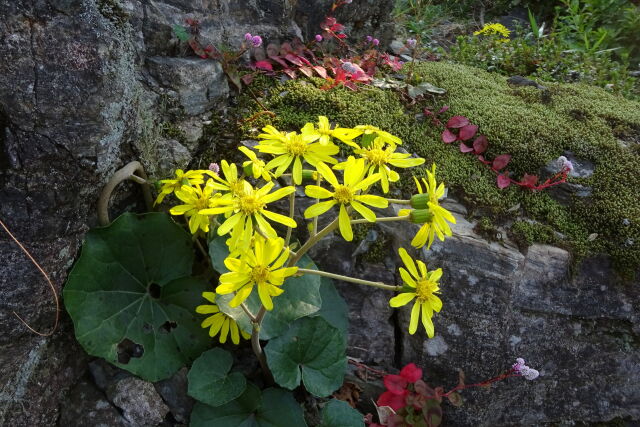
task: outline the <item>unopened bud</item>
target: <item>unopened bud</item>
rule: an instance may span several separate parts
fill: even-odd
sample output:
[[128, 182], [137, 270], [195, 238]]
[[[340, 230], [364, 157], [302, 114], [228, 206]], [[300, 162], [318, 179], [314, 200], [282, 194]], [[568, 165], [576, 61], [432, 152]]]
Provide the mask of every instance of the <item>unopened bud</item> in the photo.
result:
[[318, 176], [318, 175], [317, 171], [305, 169], [303, 169], [302, 174], [303, 180], [311, 180], [316, 181]]
[[253, 177], [253, 172], [252, 163], [248, 162], [247, 163], [247, 164], [243, 166], [244, 173], [246, 176]]
[[421, 224], [433, 221], [433, 214], [427, 209], [417, 209], [411, 211], [410, 216], [410, 221], [417, 224]]
[[411, 206], [415, 209], [428, 209], [429, 196], [426, 192], [421, 194], [416, 194], [412, 196], [410, 202], [411, 202]]

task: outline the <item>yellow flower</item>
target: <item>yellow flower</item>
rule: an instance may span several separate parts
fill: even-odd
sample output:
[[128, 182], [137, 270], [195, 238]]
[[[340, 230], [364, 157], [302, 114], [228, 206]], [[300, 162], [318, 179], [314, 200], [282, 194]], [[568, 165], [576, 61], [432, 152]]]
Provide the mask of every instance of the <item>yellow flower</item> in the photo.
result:
[[[407, 153], [401, 153], [395, 152], [397, 147], [392, 144], [386, 144], [380, 137], [376, 137], [374, 141], [366, 148], [355, 148], [354, 153], [360, 155], [367, 160], [368, 170], [368, 175], [380, 172], [382, 189], [385, 194], [389, 191], [389, 182], [396, 182], [400, 179], [398, 173], [390, 169], [388, 165], [404, 168], [414, 167], [423, 164], [425, 160], [422, 158], [409, 158], [412, 156]], [[344, 169], [346, 162], [342, 162], [333, 167], [335, 169]]]
[[221, 200], [229, 200], [243, 193], [249, 184], [249, 183], [244, 180], [239, 178], [237, 168], [234, 163], [229, 164], [226, 160], [221, 160], [221, 167], [224, 179], [217, 175], [214, 178], [218, 181], [212, 184], [214, 189], [226, 192], [221, 198]]
[[209, 333], [210, 337], [215, 337], [219, 332], [219, 342], [224, 344], [230, 331], [232, 343], [239, 345], [241, 335], [245, 339], [249, 339], [251, 335], [239, 328], [235, 320], [220, 311], [219, 307], [215, 302], [216, 294], [213, 292], [203, 292], [202, 295], [205, 299], [212, 303], [211, 305], [201, 305], [196, 308], [196, 312], [200, 314], [214, 314], [205, 319], [201, 324], [201, 328], [209, 328]]
[[218, 235], [224, 235], [232, 231], [231, 253], [235, 251], [239, 246], [243, 248], [248, 245], [253, 234], [254, 224], [262, 233], [274, 240], [278, 235], [265, 218], [281, 223], [289, 227], [296, 228], [296, 223], [292, 218], [267, 210], [266, 205], [290, 194], [296, 190], [291, 186], [278, 189], [272, 193], [269, 193], [275, 184], [271, 181], [259, 189], [255, 189], [247, 182], [242, 193], [231, 199], [221, 198], [217, 200], [216, 207], [201, 210], [198, 214], [203, 215], [231, 214], [217, 230]]
[[180, 169], [175, 170], [176, 179], [165, 179], [159, 181], [162, 185], [158, 196], [154, 203], [154, 205], [161, 203], [166, 196], [181, 188], [184, 185], [189, 185], [204, 184], [204, 175], [207, 174], [211, 176], [215, 176], [211, 171], [201, 170], [192, 170], [185, 172]]
[[503, 25], [499, 23], [488, 23], [483, 26], [483, 28], [473, 33], [475, 35], [485, 35], [489, 36], [496, 35], [500, 35], [504, 38], [498, 40], [504, 42], [509, 41], [510, 31]]
[[411, 311], [409, 330], [410, 334], [414, 334], [417, 329], [419, 318], [421, 317], [423, 325], [429, 337], [433, 339], [434, 333], [434, 326], [432, 320], [433, 312], [440, 312], [442, 305], [442, 301], [435, 294], [439, 293], [439, 286], [438, 281], [442, 275], [442, 268], [429, 272], [426, 266], [421, 260], [417, 260], [417, 269], [416, 265], [404, 248], [399, 248], [399, 254], [403, 261], [406, 269], [401, 267], [399, 270], [406, 287], [411, 288], [410, 292], [404, 292], [394, 297], [390, 301], [390, 307], [397, 307], [404, 306], [415, 298], [416, 300]]
[[199, 228], [206, 233], [209, 231], [209, 217], [200, 213], [201, 210], [208, 208], [214, 205], [216, 200], [220, 199], [214, 192], [214, 184], [213, 180], [209, 179], [203, 188], [197, 184], [192, 187], [188, 185], [183, 185], [180, 189], [175, 191], [175, 196], [185, 204], [175, 206], [169, 210], [172, 215], [184, 215], [189, 218], [189, 228], [191, 233], [195, 234]]
[[295, 132], [286, 133], [285, 139], [275, 139], [262, 142], [255, 147], [259, 152], [277, 155], [265, 166], [270, 170], [276, 167], [275, 176], [277, 177], [283, 174], [293, 162], [292, 174], [293, 182], [298, 185], [302, 183], [302, 159], [313, 166], [320, 162], [335, 164], [337, 161], [330, 156], [339, 153], [339, 147], [332, 144], [323, 145], [317, 142], [313, 143], [317, 138], [314, 134], [307, 132], [303, 132], [299, 134]]
[[380, 174], [369, 175], [365, 180], [366, 168], [364, 159], [356, 159], [351, 155], [345, 164], [344, 183], [340, 184], [331, 169], [323, 163], [316, 165], [318, 171], [334, 188], [333, 192], [316, 185], [309, 185], [305, 187], [305, 193], [310, 197], [320, 199], [333, 198], [330, 200], [317, 203], [306, 209], [304, 213], [305, 218], [310, 218], [321, 215], [338, 203], [339, 207], [339, 229], [345, 240], [350, 241], [354, 238], [349, 215], [346, 207], [351, 206], [369, 222], [376, 222], [376, 214], [363, 204], [385, 209], [388, 205], [388, 201], [383, 197], [372, 195], [361, 195], [360, 191], [365, 190], [380, 179]]
[[216, 289], [217, 293], [223, 295], [237, 292], [229, 304], [232, 307], [237, 307], [248, 298], [255, 286], [257, 286], [260, 300], [267, 310], [273, 310], [272, 297], [280, 295], [284, 290], [280, 287], [287, 277], [294, 275], [299, 267], [282, 267], [289, 257], [289, 251], [284, 246], [284, 240], [280, 238], [266, 240], [256, 233], [254, 240], [253, 247], [245, 252], [240, 258], [229, 257], [225, 259], [225, 266], [231, 271], [220, 276], [220, 283]]
[[[450, 227], [447, 222], [454, 224], [456, 223], [455, 217], [447, 210], [440, 206], [438, 200], [444, 196], [445, 188], [443, 183], [437, 186], [435, 175], [435, 164], [432, 164], [432, 171], [426, 170], [428, 177], [428, 181], [422, 178], [425, 189], [424, 194], [427, 194], [427, 202], [426, 206], [432, 215], [431, 219], [423, 224], [410, 244], [417, 248], [422, 248], [428, 240], [428, 248], [430, 248], [436, 235], [442, 242], [446, 236], [452, 236], [452, 232]], [[414, 177], [419, 194], [423, 194], [422, 188], [419, 181]], [[405, 210], [402, 210], [399, 215], [407, 214]]]
[[273, 125], [268, 125], [261, 129], [264, 133], [258, 135], [258, 138], [262, 139], [266, 142], [273, 142], [282, 141], [287, 138], [285, 133], [278, 131]]
[[257, 158], [256, 154], [251, 150], [246, 147], [242, 146], [238, 149], [245, 154], [250, 160], [244, 162], [243, 165], [244, 169], [251, 165], [251, 173], [253, 178], [257, 179], [261, 177], [266, 181], [271, 181], [271, 176], [263, 160]]
[[368, 135], [375, 134], [380, 138], [382, 142], [385, 142], [392, 145], [401, 145], [402, 141], [400, 138], [393, 135], [374, 126], [368, 125], [359, 125], [354, 128], [362, 131], [364, 135]]
[[326, 116], [318, 116], [317, 130], [312, 123], [308, 123], [303, 127], [302, 132], [314, 135], [319, 141], [320, 145], [327, 145], [331, 142], [331, 138], [335, 138], [350, 145], [351, 145], [353, 139], [362, 134], [362, 130], [347, 128], [341, 128], [336, 126], [336, 128], [332, 129], [328, 119]]

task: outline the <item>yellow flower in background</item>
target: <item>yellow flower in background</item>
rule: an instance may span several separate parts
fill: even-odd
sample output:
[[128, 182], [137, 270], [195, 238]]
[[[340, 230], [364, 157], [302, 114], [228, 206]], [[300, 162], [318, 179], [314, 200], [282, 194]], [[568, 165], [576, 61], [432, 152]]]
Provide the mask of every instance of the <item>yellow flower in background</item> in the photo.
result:
[[385, 209], [388, 205], [387, 199], [373, 195], [358, 194], [372, 185], [380, 179], [380, 174], [374, 174], [365, 178], [366, 168], [364, 159], [356, 159], [351, 155], [344, 166], [344, 183], [340, 184], [332, 170], [323, 163], [317, 163], [316, 168], [323, 178], [333, 186], [334, 191], [332, 192], [322, 187], [314, 185], [307, 185], [304, 190], [307, 196], [319, 199], [331, 198], [331, 200], [320, 202], [307, 208], [304, 213], [305, 218], [310, 218], [321, 215], [335, 205], [339, 205], [339, 229], [345, 240], [350, 241], [354, 238], [350, 218], [346, 208], [350, 206], [363, 216], [368, 222], [376, 222], [376, 214], [363, 204]]
[[216, 207], [200, 210], [199, 215], [215, 215], [224, 213], [230, 215], [220, 226], [217, 231], [218, 235], [224, 235], [231, 232], [232, 236], [231, 252], [233, 252], [240, 246], [247, 247], [253, 234], [254, 225], [263, 233], [270, 238], [275, 239], [277, 234], [266, 218], [280, 223], [290, 227], [295, 228], [297, 224], [292, 218], [267, 210], [267, 204], [283, 198], [296, 190], [293, 186], [284, 187], [270, 193], [275, 184], [270, 182], [258, 190], [246, 183], [244, 191], [232, 199], [221, 198], [217, 200]]
[[239, 178], [238, 174], [237, 167], [234, 163], [229, 164], [226, 160], [221, 160], [221, 168], [224, 178], [217, 175], [215, 176], [216, 182], [212, 184], [214, 189], [226, 192], [221, 198], [221, 200], [229, 200], [242, 194], [246, 189], [250, 187], [250, 184], [244, 180]]
[[204, 183], [204, 175], [206, 174], [213, 177], [215, 174], [207, 170], [190, 170], [186, 172], [178, 168], [175, 172], [175, 179], [168, 179], [160, 180], [159, 183], [162, 184], [159, 194], [153, 205], [161, 203], [165, 197], [179, 189], [184, 185], [195, 185]]
[[354, 128], [362, 131], [364, 135], [369, 135], [374, 134], [384, 142], [394, 145], [401, 145], [402, 141], [400, 138], [393, 135], [374, 126], [368, 125], [359, 125]]
[[509, 37], [511, 31], [503, 25], [499, 23], [488, 23], [483, 26], [483, 28], [473, 33], [475, 35], [484, 35], [489, 36], [496, 35], [500, 35], [504, 38], [499, 40], [504, 42], [509, 41]]
[[[437, 185], [435, 175], [436, 166], [433, 163], [431, 171], [426, 170], [428, 180], [422, 179], [424, 187], [424, 193], [421, 185], [417, 178], [414, 178], [419, 194], [423, 194], [426, 196], [418, 203], [423, 203], [423, 206], [417, 206], [413, 204], [416, 196], [412, 198], [412, 205], [417, 208], [422, 209], [428, 209], [431, 214], [431, 218], [423, 224], [410, 244], [417, 248], [422, 248], [428, 240], [428, 248], [430, 248], [437, 234], [439, 240], [444, 241], [445, 236], [452, 237], [452, 232], [450, 227], [447, 222], [454, 224], [456, 223], [455, 217], [447, 210], [439, 205], [439, 201], [444, 195], [445, 191], [445, 187], [443, 183]], [[406, 214], [407, 210], [401, 210], [400, 215]]]
[[180, 189], [175, 191], [175, 196], [185, 204], [175, 206], [169, 210], [172, 215], [184, 215], [188, 218], [190, 233], [195, 234], [199, 228], [205, 233], [209, 231], [209, 225], [210, 221], [209, 217], [200, 213], [201, 210], [213, 207], [216, 201], [221, 199], [214, 192], [214, 181], [210, 178], [203, 188], [197, 184], [193, 186], [183, 185]]
[[237, 307], [248, 298], [255, 286], [257, 286], [259, 298], [267, 310], [273, 310], [272, 297], [280, 295], [283, 291], [281, 287], [285, 279], [297, 273], [298, 267], [282, 267], [289, 257], [289, 251], [284, 245], [284, 239], [278, 238], [265, 240], [261, 235], [255, 234], [253, 245], [239, 258], [229, 257], [225, 259], [225, 266], [231, 271], [220, 276], [220, 283], [216, 289], [217, 293], [223, 295], [235, 292], [235, 295], [228, 305], [232, 307]]
[[432, 320], [433, 312], [440, 312], [442, 306], [442, 302], [436, 294], [439, 293], [439, 286], [438, 282], [442, 275], [442, 268], [428, 272], [426, 265], [421, 260], [417, 260], [417, 269], [413, 259], [408, 254], [404, 248], [399, 248], [399, 254], [406, 268], [400, 267], [400, 274], [406, 286], [412, 290], [401, 293], [390, 300], [390, 306], [396, 308], [405, 305], [411, 301], [416, 299], [411, 311], [409, 330], [410, 334], [414, 334], [417, 330], [418, 322], [420, 318], [429, 338], [433, 338], [434, 334], [434, 326]]
[[314, 135], [307, 132], [303, 132], [299, 134], [296, 132], [289, 132], [284, 139], [263, 141], [255, 147], [259, 152], [271, 154], [277, 156], [267, 163], [266, 167], [270, 170], [276, 167], [275, 176], [277, 177], [282, 175], [289, 167], [293, 162], [292, 172], [293, 182], [298, 185], [302, 183], [302, 162], [303, 160], [313, 166], [320, 162], [335, 164], [337, 161], [331, 156], [339, 152], [339, 147], [332, 144], [323, 145], [318, 142], [313, 142], [318, 138]]
[[332, 130], [328, 118], [325, 116], [318, 116], [317, 128], [316, 129], [312, 123], [308, 123], [303, 127], [302, 132], [314, 135], [318, 140], [321, 145], [327, 145], [331, 142], [331, 138], [335, 138], [350, 145], [353, 143], [353, 139], [362, 134], [362, 130], [347, 128], [341, 128], [337, 126]]
[[286, 137], [286, 133], [278, 131], [273, 125], [268, 125], [261, 129], [264, 133], [258, 135], [258, 137], [266, 142], [274, 142], [283, 141]]
[[[357, 147], [353, 152], [359, 155], [367, 161], [368, 170], [367, 174], [371, 175], [375, 173], [380, 173], [381, 179], [381, 186], [384, 193], [389, 192], [389, 182], [397, 182], [399, 179], [399, 174], [388, 167], [388, 165], [403, 168], [407, 168], [417, 166], [423, 164], [425, 160], [422, 158], [411, 158], [410, 154], [396, 152], [396, 145], [386, 143], [378, 136], [368, 147], [364, 148]], [[335, 166], [334, 169], [344, 169], [346, 162], [342, 162]]]
[[255, 180], [261, 177], [266, 181], [271, 181], [271, 176], [268, 170], [265, 166], [265, 162], [262, 160], [257, 158], [256, 154], [248, 148], [240, 145], [239, 150], [247, 156], [250, 160], [244, 162], [243, 165], [244, 169], [251, 165], [251, 174]]
[[239, 328], [235, 320], [221, 312], [215, 300], [217, 295], [213, 292], [203, 292], [202, 296], [213, 304], [207, 305], [201, 305], [196, 307], [196, 312], [200, 314], [213, 314], [201, 322], [201, 328], [209, 328], [209, 333], [210, 337], [215, 337], [219, 332], [219, 342], [223, 344], [225, 343], [230, 332], [232, 342], [237, 345], [239, 344], [241, 335], [244, 339], [249, 339], [251, 335]]

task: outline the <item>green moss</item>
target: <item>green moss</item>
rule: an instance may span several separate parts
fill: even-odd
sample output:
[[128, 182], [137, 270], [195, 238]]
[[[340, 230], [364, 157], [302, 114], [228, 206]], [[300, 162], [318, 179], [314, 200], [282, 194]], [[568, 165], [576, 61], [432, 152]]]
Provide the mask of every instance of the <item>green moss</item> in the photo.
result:
[[[416, 71], [422, 79], [449, 91], [440, 103], [450, 105], [450, 113], [468, 116], [489, 139], [488, 159], [505, 152], [513, 156], [508, 169], [516, 179], [525, 173], [536, 174], [546, 164], [569, 150], [579, 158], [591, 161], [596, 167], [592, 177], [570, 180], [593, 188], [592, 197], [582, 200], [573, 200], [569, 206], [563, 206], [549, 196], [548, 192], [533, 192], [513, 186], [503, 190], [496, 188], [495, 174], [470, 155], [462, 155], [456, 146], [441, 143], [440, 130], [429, 121], [417, 122], [414, 115], [420, 110], [407, 111], [395, 92], [366, 87], [357, 92], [342, 88], [321, 91], [322, 81], [292, 81], [282, 84], [261, 80], [255, 92], [267, 109], [276, 113], [276, 117], [262, 115], [240, 125], [241, 134], [254, 138], [264, 125], [271, 124], [282, 130], [296, 130], [309, 121], [316, 121], [318, 115], [325, 115], [342, 126], [370, 124], [380, 127], [402, 138], [406, 149], [425, 158], [427, 165], [436, 162], [439, 179], [444, 180], [453, 195], [470, 208], [471, 215], [478, 211], [493, 218], [494, 224], [515, 214], [509, 209], [519, 204], [525, 215], [565, 235], [567, 243], [578, 257], [603, 252], [612, 255], [618, 268], [626, 274], [636, 269], [640, 262], [640, 158], [635, 148], [637, 131], [640, 127], [640, 104], [608, 93], [596, 87], [577, 84], [549, 84], [551, 102], [544, 102], [535, 88], [512, 88], [506, 82], [506, 78], [470, 67], [444, 62], [428, 62], [417, 66]], [[246, 118], [262, 109], [245, 93], [239, 103]], [[415, 189], [406, 172], [401, 187], [406, 197]], [[544, 239], [539, 231], [524, 234], [526, 239]], [[627, 138], [626, 146], [617, 139]], [[628, 220], [629, 226], [623, 226], [624, 219]], [[596, 232], [597, 238], [587, 239]]]
[[511, 230], [512, 238], [520, 245], [524, 247], [532, 245], [533, 243], [552, 244], [556, 244], [558, 239], [557, 238], [552, 227], [538, 223], [523, 221], [517, 221], [512, 225]]

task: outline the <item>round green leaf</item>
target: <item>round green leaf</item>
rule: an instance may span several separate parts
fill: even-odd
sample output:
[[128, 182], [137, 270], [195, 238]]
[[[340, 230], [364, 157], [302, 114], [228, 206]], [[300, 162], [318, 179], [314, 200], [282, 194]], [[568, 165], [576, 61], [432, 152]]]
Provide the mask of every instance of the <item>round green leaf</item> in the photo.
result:
[[237, 372], [229, 373], [234, 360], [230, 353], [220, 348], [214, 348], [202, 354], [193, 364], [188, 373], [188, 394], [192, 397], [211, 406], [219, 406], [229, 402], [239, 397], [246, 390], [246, 380], [243, 374]]
[[364, 422], [363, 415], [353, 408], [347, 403], [341, 400], [333, 399], [326, 404], [322, 411], [322, 422], [319, 427], [364, 427]]
[[268, 364], [277, 383], [281, 386], [292, 390], [299, 385], [301, 379], [308, 391], [316, 396], [325, 397], [341, 386], [347, 366], [346, 353], [346, 343], [343, 333], [320, 317], [306, 317], [295, 321], [284, 334], [269, 341], [265, 349]]
[[149, 213], [144, 215], [124, 214], [108, 226], [92, 230], [87, 233], [80, 257], [71, 272], [63, 292], [65, 306], [74, 323], [76, 338], [88, 353], [100, 357], [149, 381], [156, 381], [167, 378], [184, 366], [189, 364], [209, 346], [211, 340], [194, 315], [195, 307], [201, 303], [201, 293], [209, 288], [205, 281], [190, 277], [194, 257], [190, 235], [163, 213]]
[[276, 427], [280, 426], [295, 427], [305, 427], [306, 423], [300, 406], [290, 393], [280, 389], [272, 388], [267, 389], [262, 392], [254, 385], [249, 382], [244, 393], [238, 398], [220, 407], [213, 407], [197, 402], [191, 414], [190, 427]]
[[321, 277], [320, 293], [322, 301], [322, 304], [320, 310], [312, 315], [321, 317], [327, 321], [332, 326], [340, 330], [346, 339], [348, 327], [348, 307], [345, 301], [337, 291], [331, 279], [325, 277]]

